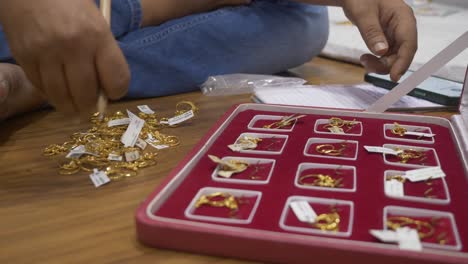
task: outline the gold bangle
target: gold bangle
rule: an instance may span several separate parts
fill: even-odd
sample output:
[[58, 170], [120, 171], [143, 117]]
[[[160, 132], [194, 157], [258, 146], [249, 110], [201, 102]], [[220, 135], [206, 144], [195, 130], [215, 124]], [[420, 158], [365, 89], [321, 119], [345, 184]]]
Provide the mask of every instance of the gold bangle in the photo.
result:
[[181, 101], [176, 104], [176, 115], [179, 115], [189, 111], [192, 110], [195, 115], [196, 112], [197, 114], [199, 110], [193, 102], [189, 101]]
[[326, 155], [335, 156], [339, 156], [343, 154], [342, 152], [347, 148], [347, 145], [345, 144], [340, 144], [343, 146], [339, 149], [335, 149], [335, 146], [334, 146], [330, 144], [321, 144], [323, 145], [319, 145], [315, 148], [318, 153], [321, 153]]

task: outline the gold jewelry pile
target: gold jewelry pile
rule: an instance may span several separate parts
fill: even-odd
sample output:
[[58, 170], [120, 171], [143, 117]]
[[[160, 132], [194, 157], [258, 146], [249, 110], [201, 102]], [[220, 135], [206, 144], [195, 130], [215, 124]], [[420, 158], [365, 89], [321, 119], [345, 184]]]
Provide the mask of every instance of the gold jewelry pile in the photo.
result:
[[[98, 113], [93, 114], [91, 118], [92, 127], [87, 131], [83, 133], [79, 132], [71, 135], [70, 140], [60, 144], [52, 144], [45, 148], [43, 152], [43, 156], [55, 156], [65, 154], [68, 161], [59, 167], [59, 173], [67, 175], [77, 173], [81, 171], [90, 172], [94, 169], [103, 170], [111, 180], [115, 180], [136, 175], [139, 169], [155, 165], [157, 153], [150, 151], [145, 147], [149, 144], [159, 149], [178, 146], [180, 142], [178, 137], [164, 134], [159, 131], [168, 127], [175, 127], [178, 125], [171, 125], [168, 118], [158, 118], [157, 113], [147, 113], [139, 112], [137, 116], [145, 121], [140, 133], [138, 135], [138, 140], [134, 147], [125, 147], [121, 140], [123, 135], [127, 129], [129, 122], [127, 115], [120, 111], [118, 111], [111, 115], [103, 117]], [[176, 106], [175, 118], [190, 111], [194, 113], [198, 112], [198, 108], [191, 102], [187, 101], [181, 101]]]

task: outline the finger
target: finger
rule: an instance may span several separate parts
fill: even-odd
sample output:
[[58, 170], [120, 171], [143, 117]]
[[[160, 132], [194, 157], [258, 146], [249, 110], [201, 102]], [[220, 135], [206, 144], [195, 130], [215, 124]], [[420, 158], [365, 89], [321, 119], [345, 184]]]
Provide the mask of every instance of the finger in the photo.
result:
[[98, 85], [97, 75], [95, 65], [92, 60], [87, 59], [88, 55], [83, 57], [74, 59], [67, 63], [65, 69], [69, 91], [74, 104], [79, 112], [83, 114], [87, 114], [95, 110], [96, 103], [97, 99]]
[[403, 42], [400, 46], [397, 54], [396, 59], [391, 68], [390, 73], [391, 79], [394, 81], [398, 81], [401, 77], [409, 68], [413, 59], [417, 49], [417, 40], [416, 38], [410, 39]]
[[33, 61], [26, 61], [18, 60], [17, 58], [17, 61], [18, 65], [22, 68], [27, 78], [40, 93], [44, 94], [44, 91], [42, 87], [42, 83], [41, 76], [38, 63], [37, 63]]
[[417, 40], [418, 36], [417, 34], [416, 19], [412, 10], [409, 6], [405, 5], [404, 7], [399, 9], [398, 15], [395, 19], [396, 26], [391, 34], [394, 40], [394, 46], [392, 49], [392, 53], [397, 54], [397, 59], [392, 65], [390, 73], [392, 80], [396, 81], [400, 79], [402, 75], [406, 72], [410, 65], [412, 61], [417, 50]]
[[381, 74], [388, 74], [389, 72], [389, 68], [385, 59], [379, 58], [374, 56], [370, 54], [363, 54], [360, 59], [361, 63], [365, 68], [367, 72], [369, 72]]
[[105, 94], [111, 99], [116, 100], [126, 95], [128, 88], [130, 77], [130, 72], [124, 56], [116, 41], [113, 39], [110, 41], [99, 50], [96, 56], [96, 66], [98, 73], [98, 79], [102, 90], [103, 88]]
[[372, 51], [376, 55], [382, 56], [387, 52], [389, 47], [388, 42], [383, 31], [376, 13], [369, 13], [365, 16], [362, 16], [355, 19], [355, 23], [359, 30], [366, 44], [370, 51]]
[[48, 102], [52, 105], [59, 111], [67, 113], [77, 112], [73, 102], [68, 90], [63, 64], [52, 60], [48, 60], [40, 63], [40, 73], [42, 82], [41, 86]]

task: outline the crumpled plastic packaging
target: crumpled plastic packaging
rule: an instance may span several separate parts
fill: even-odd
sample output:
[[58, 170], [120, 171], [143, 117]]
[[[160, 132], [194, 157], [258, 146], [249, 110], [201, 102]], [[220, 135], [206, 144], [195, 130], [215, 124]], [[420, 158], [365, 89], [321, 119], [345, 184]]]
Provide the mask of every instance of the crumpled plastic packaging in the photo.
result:
[[209, 96], [219, 96], [252, 93], [256, 90], [264, 88], [270, 89], [275, 87], [296, 86], [305, 84], [307, 80], [295, 77], [285, 77], [269, 75], [243, 74], [239, 73], [237, 74], [233, 74], [210, 76], [200, 87], [203, 94]]

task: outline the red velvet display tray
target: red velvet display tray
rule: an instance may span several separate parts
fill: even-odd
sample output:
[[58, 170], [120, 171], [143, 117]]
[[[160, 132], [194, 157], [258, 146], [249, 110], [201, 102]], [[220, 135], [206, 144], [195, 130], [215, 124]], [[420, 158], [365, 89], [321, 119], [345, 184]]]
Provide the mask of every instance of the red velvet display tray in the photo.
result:
[[[460, 140], [449, 120], [441, 118], [415, 115], [389, 114], [258, 104], [244, 104], [235, 106], [225, 114], [184, 160], [172, 172], [165, 182], [155, 190], [139, 208], [136, 217], [137, 235], [142, 242], [151, 246], [215, 255], [281, 263], [398, 263], [468, 263], [468, 183], [464, 155], [461, 150]], [[397, 245], [380, 242], [368, 232], [372, 229], [386, 229], [386, 218], [405, 216], [420, 220], [437, 221], [433, 235], [422, 239], [423, 251], [400, 250]], [[394, 197], [386, 194], [384, 186], [387, 176], [426, 166], [440, 166], [447, 176], [432, 182], [431, 198], [425, 197], [428, 187], [425, 183], [404, 183], [405, 197]], [[335, 210], [339, 211], [341, 221], [338, 231], [322, 231], [298, 220], [288, 203], [297, 200], [307, 201], [318, 214]], [[198, 197], [218, 191], [232, 194], [242, 200], [235, 214], [226, 208], [194, 207]], [[402, 163], [393, 156], [367, 152], [364, 145], [415, 148], [426, 153], [425, 158]], [[217, 166], [207, 155], [214, 155], [221, 158], [243, 160], [249, 163], [249, 169], [228, 179], [216, 175]], [[315, 173], [337, 173], [342, 179], [341, 188], [328, 188], [301, 184], [301, 176]], [[244, 133], [264, 138], [255, 150], [235, 152], [227, 148]], [[335, 134], [324, 129], [323, 124], [332, 117], [358, 122], [342, 134]], [[433, 139], [394, 135], [387, 130], [396, 123], [409, 129], [436, 134]], [[305, 115], [292, 125], [281, 129], [264, 129], [264, 125], [293, 114]], [[328, 156], [315, 152], [317, 144], [346, 145], [342, 156]], [[438, 239], [443, 234], [444, 244]]]

